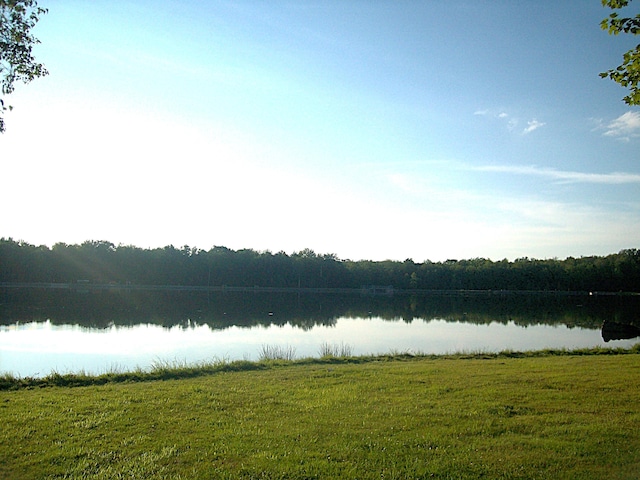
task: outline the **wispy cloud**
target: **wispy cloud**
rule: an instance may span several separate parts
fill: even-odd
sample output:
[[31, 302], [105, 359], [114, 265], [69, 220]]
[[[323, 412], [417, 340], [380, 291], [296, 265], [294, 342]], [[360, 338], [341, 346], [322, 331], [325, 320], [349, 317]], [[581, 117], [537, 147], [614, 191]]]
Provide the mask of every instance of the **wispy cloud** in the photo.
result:
[[545, 123], [543, 122], [539, 122], [538, 120], [534, 119], [530, 121], [529, 121], [526, 128], [524, 129], [522, 133], [524, 134], [528, 134], [536, 130], [545, 125]]
[[564, 183], [585, 183], [608, 184], [627, 184], [640, 183], [640, 174], [636, 174], [623, 172], [599, 173], [590, 173], [570, 171], [563, 171], [550, 168], [540, 168], [536, 166], [491, 165], [489, 166], [474, 167], [473, 170], [489, 172], [494, 172], [524, 175], [531, 175], [549, 178]]
[[[535, 258], [575, 256], [614, 252], [640, 241], [640, 206], [637, 199], [626, 194], [640, 187], [640, 171], [597, 170], [593, 167], [578, 166], [574, 169], [546, 164], [513, 165], [505, 163], [477, 165], [456, 159], [447, 159], [438, 162], [404, 163], [400, 165], [390, 162], [378, 170], [368, 169], [366, 194], [371, 196], [371, 205], [362, 210], [385, 216], [387, 225], [400, 226], [407, 222], [415, 226], [412, 235], [388, 236], [408, 251], [407, 257], [432, 259], [488, 257], [496, 259], [526, 256]], [[626, 193], [621, 199], [618, 191]]]
[[[471, 258], [475, 256], [488, 256], [495, 259], [524, 257], [545, 258], [552, 252], [556, 256], [580, 255], [611, 251], [611, 237], [625, 239], [620, 247], [638, 241], [638, 208], [612, 208], [600, 202], [547, 199], [532, 192], [520, 192], [515, 195], [506, 191], [487, 190], [483, 188], [463, 187], [455, 183], [439, 182], [430, 174], [395, 173], [386, 178], [397, 188], [391, 199], [387, 198], [381, 209], [390, 208], [388, 221], [397, 225], [415, 223], [414, 235], [394, 239], [406, 245], [408, 251], [414, 251], [413, 257], [434, 259], [453, 258], [451, 252], [461, 258]], [[499, 166], [474, 167], [458, 163], [453, 168], [457, 170], [470, 170], [541, 176], [567, 182], [640, 183], [640, 175], [618, 174], [589, 174], [531, 167]], [[497, 238], [501, 239], [500, 248], [494, 248]]]
[[640, 137], [640, 113], [629, 111], [615, 119], [605, 126], [604, 127], [605, 130], [604, 135], [628, 141], [632, 138]]
[[527, 122], [527, 126], [522, 130], [518, 127], [521, 123], [521, 119], [515, 116], [514, 116], [503, 110], [482, 109], [474, 111], [474, 115], [479, 116], [494, 118], [504, 122], [506, 122], [506, 128], [511, 132], [518, 132], [524, 135], [526, 135], [544, 126], [546, 123], [539, 121], [535, 118]]

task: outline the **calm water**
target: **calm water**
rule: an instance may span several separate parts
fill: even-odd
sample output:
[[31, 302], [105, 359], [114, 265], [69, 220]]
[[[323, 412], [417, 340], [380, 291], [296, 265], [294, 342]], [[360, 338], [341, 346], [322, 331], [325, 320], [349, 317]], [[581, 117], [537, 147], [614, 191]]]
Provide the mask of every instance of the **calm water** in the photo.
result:
[[258, 359], [263, 345], [293, 348], [297, 357], [319, 356], [321, 345], [348, 345], [354, 355], [402, 351], [432, 353], [467, 351], [533, 350], [548, 348], [576, 348], [601, 346], [629, 348], [639, 342], [638, 338], [604, 341], [601, 326], [605, 320], [634, 324], [639, 299], [538, 296], [419, 296], [369, 297], [357, 295], [236, 294], [140, 293], [16, 292], [3, 292], [0, 308], [0, 371], [22, 376], [41, 376], [56, 371], [60, 373], [84, 371], [93, 373], [149, 367], [156, 362], [194, 363], [219, 359]]

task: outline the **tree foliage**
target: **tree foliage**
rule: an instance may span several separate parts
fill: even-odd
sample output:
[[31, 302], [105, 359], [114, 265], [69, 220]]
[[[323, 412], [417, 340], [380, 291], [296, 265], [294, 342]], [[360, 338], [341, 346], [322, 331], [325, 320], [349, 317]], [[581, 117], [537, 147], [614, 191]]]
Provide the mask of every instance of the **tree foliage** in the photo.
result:
[[[49, 74], [44, 66], [36, 62], [32, 52], [33, 46], [41, 42], [30, 32], [39, 20], [40, 16], [47, 13], [47, 9], [38, 6], [37, 1], [33, 0], [0, 0], [0, 84], [3, 97], [13, 92], [15, 88], [14, 82], [28, 83], [34, 79]], [[4, 99], [0, 97], [0, 132], [5, 132], [4, 112], [11, 109], [11, 105], [5, 105]]]
[[[616, 68], [600, 73], [601, 78], [610, 78], [624, 87], [629, 89], [630, 93], [622, 99], [629, 105], [640, 105], [640, 89], [638, 85], [640, 78], [640, 44], [623, 54], [623, 63]], [[628, 7], [631, 0], [602, 0], [603, 6], [608, 7], [614, 10], [610, 15], [601, 22], [602, 29], [608, 31], [609, 34], [617, 35], [621, 33], [629, 33], [633, 35], [640, 33], [640, 13], [632, 17], [625, 16], [621, 17], [618, 10]]]
[[78, 245], [57, 244], [50, 248], [2, 238], [0, 242], [0, 283], [75, 283], [80, 280], [102, 284], [172, 285], [212, 287], [338, 288], [359, 288], [370, 285], [385, 286], [408, 290], [610, 291], [640, 292], [640, 249], [623, 250], [616, 254], [575, 258], [570, 257], [564, 260], [519, 258], [514, 261], [479, 258], [417, 263], [410, 259], [403, 261], [360, 261], [342, 260], [333, 254], [321, 255], [307, 249], [289, 255], [284, 252], [259, 252], [251, 249], [233, 250], [218, 245], [207, 251], [188, 246], [145, 249], [103, 241], [88, 241]]

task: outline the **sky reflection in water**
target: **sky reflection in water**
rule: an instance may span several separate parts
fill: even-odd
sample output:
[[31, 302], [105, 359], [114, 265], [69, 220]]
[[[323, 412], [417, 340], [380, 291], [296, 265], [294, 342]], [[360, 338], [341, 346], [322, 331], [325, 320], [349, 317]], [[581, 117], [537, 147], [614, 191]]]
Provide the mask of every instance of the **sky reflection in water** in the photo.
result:
[[220, 359], [235, 360], [242, 359], [257, 360], [263, 345], [295, 347], [296, 357], [317, 357], [322, 344], [348, 344], [354, 355], [385, 353], [396, 351], [443, 353], [466, 351], [534, 350], [548, 348], [576, 348], [600, 346], [630, 348], [639, 339], [604, 342], [600, 330], [565, 326], [533, 325], [522, 327], [512, 323], [492, 323], [484, 325], [440, 320], [404, 322], [383, 320], [379, 318], [342, 318], [338, 319], [335, 326], [315, 326], [307, 330], [289, 325], [254, 326], [250, 328], [233, 326], [222, 330], [195, 324], [186, 327], [176, 326], [169, 328], [156, 325], [114, 326], [105, 329], [87, 328], [76, 325], [54, 325], [49, 322], [38, 322], [0, 326], [0, 371], [22, 376], [43, 376], [55, 371], [59, 373], [75, 372], [102, 373], [113, 370], [147, 369], [155, 362], [199, 363]]

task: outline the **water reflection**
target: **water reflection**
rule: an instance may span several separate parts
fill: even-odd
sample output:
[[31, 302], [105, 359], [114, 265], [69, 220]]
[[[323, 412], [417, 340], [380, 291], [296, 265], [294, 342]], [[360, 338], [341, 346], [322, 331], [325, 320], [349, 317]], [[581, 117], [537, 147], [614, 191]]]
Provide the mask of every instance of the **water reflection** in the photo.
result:
[[0, 311], [0, 371], [25, 376], [45, 375], [54, 370], [61, 372], [85, 370], [92, 373], [148, 367], [155, 361], [199, 362], [220, 359], [257, 359], [262, 345], [288, 345], [294, 348], [298, 357], [318, 356], [322, 344], [349, 344], [355, 355], [401, 351], [440, 353], [463, 351], [533, 350], [548, 348], [578, 348], [598, 346], [632, 347], [640, 330], [636, 320], [640, 297], [577, 297], [529, 295], [408, 296], [378, 297], [355, 295], [270, 294], [145, 292], [92, 292], [88, 293], [13, 290], [2, 292]]
[[640, 328], [634, 325], [621, 323], [610, 321], [605, 321], [602, 326], [602, 337], [606, 343], [612, 340], [632, 339], [640, 336]]
[[97, 290], [85, 292], [38, 289], [16, 289], [0, 288], [0, 325], [8, 325], [20, 322], [40, 322], [49, 320], [53, 324], [75, 324], [88, 327], [105, 328], [115, 325], [153, 324], [169, 328], [175, 326], [187, 327], [191, 324], [207, 325], [213, 329], [224, 329], [232, 326], [291, 325], [304, 329], [335, 325], [337, 318], [379, 318], [389, 321], [401, 321], [410, 323], [417, 319], [441, 319], [452, 322], [483, 324], [512, 322], [522, 326], [541, 324], [600, 328], [605, 321], [639, 326], [640, 296], [584, 296], [488, 293], [452, 295], [411, 295], [375, 296], [352, 294], [339, 294], [204, 292]]

